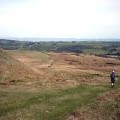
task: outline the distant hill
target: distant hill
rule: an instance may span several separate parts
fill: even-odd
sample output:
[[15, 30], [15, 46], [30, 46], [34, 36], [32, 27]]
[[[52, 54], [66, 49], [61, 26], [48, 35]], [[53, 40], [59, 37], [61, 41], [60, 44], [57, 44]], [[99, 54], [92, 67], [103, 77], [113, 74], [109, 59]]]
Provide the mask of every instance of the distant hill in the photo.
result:
[[23, 41], [11, 40], [4, 39], [0, 39], [0, 48], [7, 50], [14, 50], [19, 49], [24, 46], [28, 43], [30, 42]]
[[[72, 39], [72, 37], [69, 42], [68, 40], [70, 39], [63, 39], [67, 41], [55, 41], [55, 37], [52, 42], [52, 38], [51, 37], [51, 41], [44, 41], [38, 42], [24, 41], [12, 40], [0, 39], [0, 48], [4, 49], [5, 50], [25, 50], [42, 51], [49, 51], [62, 52], [66, 52], [83, 53], [88, 53], [92, 54], [90, 53], [97, 54], [108, 54], [119, 55], [119, 51], [118, 50], [120, 47], [120, 41], [116, 40], [112, 41], [91, 41], [93, 40], [89, 41], [78, 41], [76, 39]], [[70, 41], [72, 40], [76, 40], [77, 41]], [[62, 38], [58, 40], [63, 40]], [[32, 39], [31, 37], [30, 41]]]

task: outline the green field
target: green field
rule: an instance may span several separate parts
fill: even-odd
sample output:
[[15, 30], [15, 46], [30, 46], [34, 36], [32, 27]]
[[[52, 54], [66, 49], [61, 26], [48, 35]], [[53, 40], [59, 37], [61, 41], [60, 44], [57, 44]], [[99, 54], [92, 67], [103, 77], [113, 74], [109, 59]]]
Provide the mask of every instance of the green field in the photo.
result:
[[[13, 89], [9, 90], [5, 89], [1, 89], [0, 92], [0, 120], [63, 120], [67, 119], [66, 117], [72, 112], [76, 111], [76, 110], [81, 108], [84, 109], [88, 109], [91, 105], [95, 103], [96, 99], [103, 94], [107, 92], [119, 90], [120, 88], [120, 81], [117, 81], [115, 88], [111, 89], [109, 85], [96, 85], [92, 86], [86, 85], [80, 85], [75, 87], [64, 89], [40, 89], [36, 91], [22, 90], [16, 89], [18, 90]], [[107, 104], [108, 105], [103, 105], [102, 109], [107, 109], [106, 111], [110, 113], [112, 108], [112, 111], [114, 111], [116, 106], [114, 106]], [[114, 95], [113, 98], [114, 100]]]

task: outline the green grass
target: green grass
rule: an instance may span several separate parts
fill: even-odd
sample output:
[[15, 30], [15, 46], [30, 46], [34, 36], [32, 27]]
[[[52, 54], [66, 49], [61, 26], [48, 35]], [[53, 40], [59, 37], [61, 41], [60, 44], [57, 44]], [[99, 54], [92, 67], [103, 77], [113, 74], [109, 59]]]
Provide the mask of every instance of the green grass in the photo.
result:
[[107, 51], [104, 50], [100, 48], [94, 48], [92, 49], [87, 49], [83, 50], [84, 53], [95, 54], [107, 54]]
[[[36, 120], [64, 120], [67, 115], [78, 108], [86, 106], [95, 101], [96, 97], [103, 93], [104, 92], [109, 90], [110, 88], [107, 86], [81, 86], [83, 85], [79, 86], [62, 90], [63, 89], [56, 89], [42, 90], [38, 92], [28, 92], [6, 91], [1, 91], [0, 94], [0, 118], [4, 118], [5, 120], [10, 119], [16, 120], [15, 119], [17, 118], [14, 118], [15, 114], [19, 113], [18, 117], [25, 119], [25, 120], [29, 118], [29, 120], [35, 119]], [[26, 116], [28, 117], [24, 118], [29, 112], [30, 116], [31, 117]]]

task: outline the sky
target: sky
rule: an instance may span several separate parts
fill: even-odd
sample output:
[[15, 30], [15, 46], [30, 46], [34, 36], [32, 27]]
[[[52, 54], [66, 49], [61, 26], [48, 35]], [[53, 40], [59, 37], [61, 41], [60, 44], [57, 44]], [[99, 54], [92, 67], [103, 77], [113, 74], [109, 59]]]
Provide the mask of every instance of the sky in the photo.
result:
[[76, 38], [80, 39], [87, 38], [115, 38], [120, 39], [120, 0], [0, 0], [0, 38], [13, 37], [18, 37], [22, 38], [26, 37], [47, 38]]

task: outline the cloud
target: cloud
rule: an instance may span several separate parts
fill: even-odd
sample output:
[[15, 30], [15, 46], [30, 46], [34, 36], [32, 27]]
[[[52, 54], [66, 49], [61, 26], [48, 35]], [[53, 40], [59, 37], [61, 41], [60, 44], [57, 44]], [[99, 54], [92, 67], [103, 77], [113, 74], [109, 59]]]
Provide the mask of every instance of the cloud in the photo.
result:
[[[19, 37], [23, 36], [30, 37], [67, 37], [65, 36], [72, 37], [120, 37], [117, 30], [119, 30], [120, 26], [119, 19], [120, 21], [120, 8], [119, 10], [120, 2], [117, 0], [97, 0], [99, 1], [93, 0], [43, 0], [30, 0], [17, 2], [16, 0], [11, 0], [11, 2], [7, 2], [7, 3], [3, 2], [0, 9], [0, 27], [9, 32], [4, 31], [4, 35], [14, 36]], [[3, 33], [2, 31], [1, 35], [1, 37]], [[115, 7], [117, 6], [118, 8]]]

